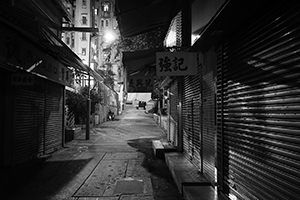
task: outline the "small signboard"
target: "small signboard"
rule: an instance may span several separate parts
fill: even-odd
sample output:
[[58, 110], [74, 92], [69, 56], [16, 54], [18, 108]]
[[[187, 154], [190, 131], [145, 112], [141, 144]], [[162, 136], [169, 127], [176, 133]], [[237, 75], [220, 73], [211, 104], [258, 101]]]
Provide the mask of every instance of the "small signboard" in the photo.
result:
[[129, 77], [129, 85], [128, 92], [151, 92], [153, 89], [153, 77], [151, 76], [133, 76]]
[[197, 53], [191, 52], [157, 52], [156, 55], [156, 68], [157, 76], [177, 76], [196, 75], [197, 73]]
[[33, 74], [19, 73], [15, 73], [17, 74], [13, 74], [11, 81], [12, 85], [31, 86], [34, 85], [34, 76]]

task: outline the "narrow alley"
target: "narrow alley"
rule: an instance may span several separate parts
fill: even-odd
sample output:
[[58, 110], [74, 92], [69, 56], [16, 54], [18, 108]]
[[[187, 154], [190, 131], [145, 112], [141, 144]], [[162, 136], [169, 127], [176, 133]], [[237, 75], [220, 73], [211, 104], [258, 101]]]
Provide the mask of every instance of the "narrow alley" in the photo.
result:
[[7, 196], [3, 199], [28, 199], [32, 200], [51, 199], [59, 200], [63, 199], [84, 200], [153, 200], [174, 200], [181, 199], [180, 195], [169, 171], [164, 161], [153, 156], [151, 145], [152, 139], [159, 139], [165, 137], [165, 133], [155, 124], [151, 114], [146, 114], [143, 109], [138, 110], [129, 104], [122, 115], [118, 116], [116, 120], [107, 122], [91, 129], [90, 140], [86, 140], [84, 130], [80, 137], [66, 144], [66, 147], [55, 153], [43, 163], [25, 172], [21, 177], [17, 185], [12, 185], [6, 190]]

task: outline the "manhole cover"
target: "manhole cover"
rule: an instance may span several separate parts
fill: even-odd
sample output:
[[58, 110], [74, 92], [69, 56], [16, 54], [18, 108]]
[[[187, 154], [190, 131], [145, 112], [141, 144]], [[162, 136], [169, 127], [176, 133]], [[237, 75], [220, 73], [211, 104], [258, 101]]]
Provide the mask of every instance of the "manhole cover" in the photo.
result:
[[144, 189], [144, 185], [142, 180], [130, 179], [124, 179], [126, 180], [121, 180], [117, 181], [116, 186], [114, 192], [115, 195], [126, 194], [143, 194]]

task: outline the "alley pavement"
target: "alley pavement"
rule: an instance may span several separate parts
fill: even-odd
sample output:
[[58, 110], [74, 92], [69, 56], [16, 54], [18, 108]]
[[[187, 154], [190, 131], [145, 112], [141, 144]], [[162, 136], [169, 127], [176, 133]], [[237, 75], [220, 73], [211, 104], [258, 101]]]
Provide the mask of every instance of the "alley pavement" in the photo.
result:
[[103, 123], [91, 129], [89, 141], [85, 139], [85, 132], [83, 131], [81, 136], [66, 144], [66, 147], [56, 152], [48, 159], [44, 162], [23, 171], [23, 178], [7, 188], [2, 199], [39, 200], [60, 200], [64, 199], [79, 200], [177, 200], [181, 199], [180, 195], [169, 171], [164, 161], [153, 156], [151, 145], [152, 140], [166, 137], [165, 133], [156, 125], [151, 114], [147, 114], [143, 109], [138, 110], [132, 106], [128, 105], [122, 115], [117, 116], [116, 120]]

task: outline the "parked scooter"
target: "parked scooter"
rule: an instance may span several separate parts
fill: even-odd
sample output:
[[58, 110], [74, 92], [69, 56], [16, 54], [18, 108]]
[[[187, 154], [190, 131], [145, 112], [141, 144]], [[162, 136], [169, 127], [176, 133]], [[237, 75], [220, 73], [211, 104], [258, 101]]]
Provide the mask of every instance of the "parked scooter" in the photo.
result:
[[114, 112], [113, 112], [110, 110], [109, 110], [107, 119], [111, 121], [115, 120], [115, 116]]

